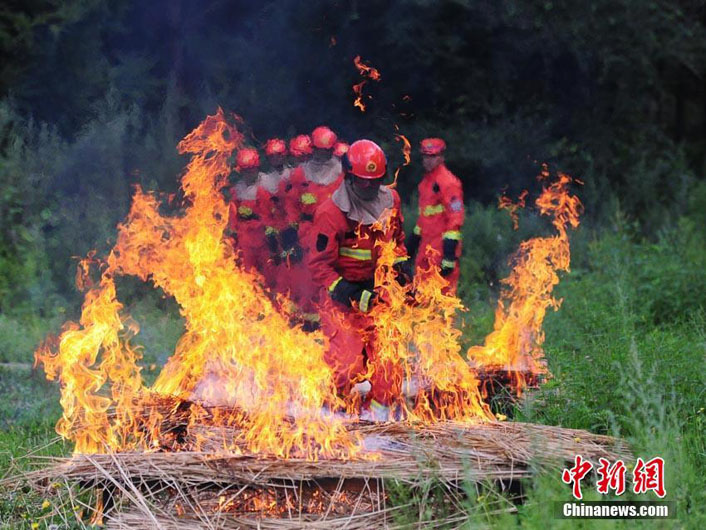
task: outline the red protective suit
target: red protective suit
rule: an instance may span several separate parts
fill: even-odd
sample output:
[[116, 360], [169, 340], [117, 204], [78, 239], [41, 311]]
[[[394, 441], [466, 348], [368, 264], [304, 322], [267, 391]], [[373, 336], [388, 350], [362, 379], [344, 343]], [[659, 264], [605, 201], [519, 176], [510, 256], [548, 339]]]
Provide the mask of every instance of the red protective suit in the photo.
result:
[[393, 382], [386, 379], [385, 374], [394, 372], [376, 363], [375, 338], [375, 324], [366, 314], [334, 301], [329, 296], [341, 279], [358, 283], [367, 282], [372, 291], [378, 251], [375, 243], [383, 238], [395, 239], [400, 257], [406, 257], [399, 195], [392, 189], [394, 204], [392, 214], [387, 221], [390, 228], [386, 233], [369, 225], [363, 225], [349, 219], [330, 198], [317, 209], [308, 243], [308, 264], [313, 280], [321, 290], [321, 328], [329, 338], [330, 346], [325, 358], [334, 371], [336, 384], [340, 393], [346, 395], [354, 384], [360, 381], [368, 372], [366, 364], [373, 363], [374, 370], [370, 379], [371, 389], [368, 398], [387, 405], [401, 392]]
[[236, 248], [240, 250], [241, 262], [244, 268], [249, 269], [254, 268], [263, 274], [268, 257], [268, 251], [265, 238], [265, 227], [263, 219], [268, 215], [269, 194], [263, 189], [254, 184], [249, 186], [240, 183], [230, 189], [231, 199], [229, 206], [229, 220], [228, 227], [235, 236]]
[[[305, 171], [306, 165], [301, 165], [292, 170], [287, 181], [282, 183], [281, 194], [284, 199], [284, 213], [287, 225], [296, 227], [298, 240], [303, 252], [307, 252], [307, 242], [310, 233], [315, 211], [341, 184], [343, 177], [342, 172], [333, 182], [323, 185], [311, 181], [307, 176]], [[316, 311], [315, 304], [318, 292], [312, 280], [310, 272], [306, 264], [306, 259], [304, 255], [300, 262], [288, 264], [289, 269], [283, 280], [292, 300], [297, 306], [302, 317], [306, 320], [316, 319], [315, 315]]]
[[[443, 291], [447, 294], [455, 294], [459, 276], [459, 267], [458, 260], [461, 254], [461, 231], [464, 220], [464, 213], [463, 192], [460, 180], [442, 163], [433, 170], [425, 174], [418, 187], [419, 197], [419, 216], [413, 232], [420, 237], [419, 249], [416, 254], [415, 262], [417, 274], [433, 265], [440, 268], [444, 265], [454, 269], [446, 278], [449, 284]], [[444, 255], [444, 239], [447, 243], [455, 241], [454, 259]], [[430, 263], [426, 250], [428, 246], [437, 251]]]
[[262, 223], [269, 254], [264, 264], [263, 272], [268, 287], [275, 290], [286, 283], [282, 281], [283, 274], [287, 274], [281, 254], [281, 248], [279, 243], [280, 233], [287, 225], [287, 221], [282, 192], [284, 184], [289, 178], [290, 169], [286, 168], [280, 172], [273, 170], [268, 173], [260, 173], [258, 181], [258, 200], [263, 203], [258, 205], [262, 214]]

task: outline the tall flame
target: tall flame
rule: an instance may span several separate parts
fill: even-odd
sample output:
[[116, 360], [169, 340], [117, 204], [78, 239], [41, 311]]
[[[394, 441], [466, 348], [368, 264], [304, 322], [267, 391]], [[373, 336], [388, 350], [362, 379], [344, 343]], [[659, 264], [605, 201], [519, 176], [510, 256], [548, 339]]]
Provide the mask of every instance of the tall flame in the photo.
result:
[[[329, 342], [320, 332], [308, 333], [294, 326], [263, 288], [264, 282], [257, 272], [241, 270], [224, 236], [229, 212], [221, 190], [227, 185], [232, 153], [243, 145], [242, 120], [218, 110], [178, 144], [178, 152], [192, 156], [180, 182], [185, 197], [179, 215], [163, 215], [161, 196], [136, 188], [128, 217], [118, 227], [117, 243], [103, 261], [92, 253], [78, 264], [77, 285], [86, 292], [79, 322], [68, 322], [57, 340], [48, 340], [35, 352], [36, 364], [42, 362], [48, 379], [60, 381], [63, 412], [56, 431], [74, 442], [76, 453], [174, 448], [172, 433], [162, 431], [165, 410], [158, 405], [168, 401], [172, 411], [184, 409], [196, 446], [231, 451], [313, 459], [357, 456], [363, 447], [347, 430], [340, 411], [358, 413], [356, 397], [338, 398], [331, 369], [323, 359]], [[454, 325], [456, 313], [465, 309], [457, 298], [443, 294], [446, 281], [435, 268], [418, 271], [412, 283], [400, 284], [397, 268], [404, 257], [395, 241], [383, 238], [378, 242], [375, 281], [378, 302], [368, 315], [375, 328], [374, 353], [368, 364], [368, 375], [384, 373], [391, 386], [388, 398], [394, 418], [426, 423], [441, 419], [471, 422], [490, 420], [494, 417], [482, 399], [475, 368], [498, 367], [543, 371], [542, 324], [547, 307], [559, 308], [560, 301], [550, 295], [558, 280], [557, 271], [570, 269], [567, 225], [576, 228], [582, 203], [567, 191], [572, 178], [560, 173], [557, 181], [546, 185], [536, 203], [542, 215], [551, 216], [557, 235], [524, 241], [514, 258], [514, 267], [497, 306], [495, 328], [483, 345], [469, 349], [467, 364], [460, 354], [460, 332]], [[185, 331], [153, 386], [147, 388], [141, 376], [140, 350], [130, 345], [139, 328], [118, 300], [115, 277], [134, 276], [157, 287], [176, 300], [185, 322]], [[409, 162], [409, 142], [401, 135], [405, 164]], [[518, 205], [504, 198], [500, 203], [515, 215]], [[384, 218], [379, 230], [391, 228]]]
[[[543, 347], [544, 337], [542, 326], [547, 308], [559, 309], [562, 300], [552, 297], [553, 288], [559, 281], [558, 271], [569, 271], [570, 253], [567, 225], [576, 228], [579, 224], [579, 217], [583, 207], [578, 197], [569, 193], [568, 187], [574, 180], [569, 176], [559, 172], [557, 180], [545, 186], [535, 203], [542, 215], [551, 216], [556, 235], [548, 237], [538, 237], [522, 242], [518, 250], [511, 259], [513, 267], [509, 276], [501, 281], [504, 285], [495, 314], [494, 330], [486, 337], [484, 345], [471, 347], [467, 354], [469, 361], [479, 367], [501, 368], [536, 373], [546, 373]], [[540, 176], [540, 180], [547, 180], [549, 173], [545, 165]], [[519, 391], [526, 384], [522, 379], [516, 382]], [[499, 205], [506, 208], [512, 203], [505, 200]], [[516, 215], [516, 206], [510, 209], [512, 215]], [[525, 193], [520, 198], [520, 204], [524, 203]]]
[[[226, 450], [244, 446], [252, 451], [284, 456], [295, 454], [309, 458], [348, 455], [354, 451], [354, 440], [350, 440], [340, 420], [325, 411], [338, 406], [330, 369], [323, 360], [325, 337], [290, 328], [287, 319], [278, 313], [260, 286], [257, 275], [240, 270], [222, 237], [229, 211], [220, 190], [227, 184], [230, 154], [242, 144], [243, 136], [218, 109], [178, 145], [179, 151], [192, 156], [181, 183], [187, 203], [182, 216], [167, 217], [159, 213], [160, 202], [155, 195], [136, 189], [128, 218], [119, 227], [118, 241], [105, 262], [99, 285], [88, 290], [79, 325], [70, 323], [59, 339], [58, 350], [45, 343], [36, 354], [37, 362], [43, 361], [48, 379], [60, 378], [64, 413], [56, 430], [76, 442], [75, 451], [83, 453], [153, 446], [160, 433], [148, 432], [137, 423], [136, 414], [155, 392], [208, 405], [228, 405], [228, 410], [218, 423], [240, 427], [240, 434]], [[113, 278], [118, 275], [132, 275], [152, 283], [174, 297], [187, 324], [176, 350], [149, 391], [143, 387], [136, 352], [130, 347], [126, 335], [127, 316], [121, 315], [122, 306], [117, 300]]]
[[493, 419], [492, 414], [479, 393], [479, 383], [472, 369], [460, 355], [460, 332], [454, 325], [455, 311], [463, 309], [459, 299], [442, 293], [446, 282], [435, 268], [418, 273], [413, 284], [400, 285], [395, 265], [402, 257], [395, 242], [383, 238], [378, 244], [378, 264], [375, 274], [375, 284], [380, 300], [370, 312], [376, 331], [376, 357], [368, 371], [382, 370], [392, 384], [389, 399], [394, 405], [393, 409], [397, 416], [413, 421], [432, 422], [438, 419], [475, 422]]

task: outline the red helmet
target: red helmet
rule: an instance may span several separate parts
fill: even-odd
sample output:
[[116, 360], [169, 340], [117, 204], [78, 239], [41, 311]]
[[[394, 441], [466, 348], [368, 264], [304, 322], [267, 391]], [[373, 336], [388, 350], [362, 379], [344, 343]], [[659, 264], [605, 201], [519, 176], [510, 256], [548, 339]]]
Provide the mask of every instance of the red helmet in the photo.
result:
[[250, 148], [244, 148], [239, 150], [236, 157], [236, 164], [240, 170], [254, 168], [259, 166], [260, 162], [259, 155], [256, 149]]
[[287, 152], [287, 147], [285, 141], [281, 139], [277, 138], [272, 138], [267, 141], [264, 148], [266, 156], [279, 155], [285, 155]]
[[336, 142], [337, 138], [336, 134], [327, 126], [319, 126], [313, 130], [311, 135], [314, 147], [324, 149], [329, 149], [333, 148]]
[[342, 158], [347, 152], [349, 148], [349, 144], [342, 142], [339, 141], [334, 144], [333, 153], [333, 155], [339, 158]]
[[365, 179], [375, 179], [383, 177], [386, 173], [386, 158], [384, 152], [375, 142], [366, 139], [362, 139], [351, 144], [343, 160], [346, 171], [358, 177]]
[[426, 138], [420, 142], [420, 150], [423, 155], [433, 156], [442, 154], [446, 148], [446, 144], [444, 140], [440, 138]]
[[312, 146], [312, 141], [310, 135], [303, 134], [295, 137], [290, 140], [289, 146], [289, 150], [292, 155], [296, 157], [301, 157], [307, 155], [312, 154], [313, 151]]

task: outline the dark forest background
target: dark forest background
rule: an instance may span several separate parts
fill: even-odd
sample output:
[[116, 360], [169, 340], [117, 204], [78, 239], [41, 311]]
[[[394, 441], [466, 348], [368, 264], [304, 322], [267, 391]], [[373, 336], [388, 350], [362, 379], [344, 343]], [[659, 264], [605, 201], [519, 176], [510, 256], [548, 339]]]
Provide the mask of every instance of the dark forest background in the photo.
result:
[[[253, 145], [275, 135], [289, 137], [326, 122], [348, 141], [366, 135], [384, 144], [394, 166], [401, 162], [400, 144], [394, 141], [395, 126], [416, 145], [426, 135], [442, 136], [448, 141], [448, 166], [463, 179], [469, 209], [494, 206], [501, 189], [512, 195], [535, 187], [541, 161], [575, 176], [586, 184], [578, 191], [587, 207], [583, 226], [598, 227], [618, 222], [630, 227], [632, 237], [655, 239], [666, 226], [687, 215], [697, 227], [706, 224], [706, 7], [703, 1], [606, 0], [553, 2], [400, 0], [396, 2], [352, 1], [224, 1], [34, 0], [2, 3], [0, 19], [0, 314], [31, 318], [77, 309], [79, 298], [72, 285], [76, 257], [107, 246], [128, 207], [132, 184], [173, 192], [184, 163], [175, 152], [176, 142], [219, 106], [244, 116]], [[381, 71], [382, 81], [365, 85], [367, 113], [353, 107], [352, 85], [361, 79], [352, 62], [356, 54]], [[413, 163], [402, 171], [399, 188], [413, 210], [415, 186], [421, 174], [416, 148]], [[496, 252], [500, 258], [477, 259], [478, 278], [487, 280], [512, 247], [503, 243]], [[474, 222], [486, 222], [489, 233], [495, 220], [478, 212]], [[477, 244], [494, 245], [491, 233]]]

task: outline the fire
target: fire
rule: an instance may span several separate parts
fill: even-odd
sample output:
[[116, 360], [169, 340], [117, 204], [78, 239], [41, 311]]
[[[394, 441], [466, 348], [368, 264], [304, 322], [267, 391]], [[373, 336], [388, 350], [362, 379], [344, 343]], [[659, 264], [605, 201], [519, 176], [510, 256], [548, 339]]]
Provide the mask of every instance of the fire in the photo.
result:
[[396, 131], [398, 131], [395, 135], [395, 141], [402, 142], [402, 151], [404, 159], [404, 163], [400, 166], [395, 169], [393, 183], [388, 187], [395, 188], [397, 183], [397, 179], [401, 168], [409, 165], [411, 161], [411, 145], [407, 137], [399, 132], [399, 127], [395, 124], [394, 126]]
[[362, 76], [366, 76], [370, 79], [376, 81], [381, 81], [381, 76], [378, 70], [371, 66], [367, 65], [363, 63], [359, 55], [354, 58], [354, 63], [359, 72]]
[[[63, 414], [56, 427], [59, 434], [75, 443], [75, 452], [179, 450], [188, 442], [190, 449], [311, 459], [357, 457], [364, 449], [359, 438], [347, 429], [347, 421], [357, 421], [361, 396], [337, 396], [332, 370], [323, 359], [329, 343], [321, 332], [306, 332], [290, 323], [286, 301], [267, 292], [259, 273], [241, 269], [225, 234], [229, 207], [224, 198], [233, 152], [243, 146], [242, 119], [217, 111], [178, 144], [179, 153], [192, 157], [181, 179], [184, 200], [178, 215], [161, 214], [162, 196], [136, 188], [129, 214], [118, 227], [117, 243], [103, 260], [92, 253], [78, 264], [77, 284], [86, 294], [79, 321], [67, 323], [57, 340], [47, 340], [35, 353], [36, 364], [43, 363], [48, 380], [60, 380]], [[558, 235], [524, 241], [514, 259], [515, 265], [497, 307], [495, 328], [483, 345], [468, 350], [469, 364], [461, 357], [460, 330], [455, 326], [456, 312], [465, 310], [459, 300], [442, 292], [447, 281], [434, 269], [418, 271], [412, 283], [400, 285], [394, 268], [403, 257], [394, 241], [379, 242], [375, 283], [378, 300], [368, 315], [376, 328], [375, 358], [368, 364], [368, 376], [382, 370], [391, 384], [391, 419], [428, 423], [443, 420], [475, 422], [495, 419], [482, 399], [476, 368], [496, 367], [543, 371], [542, 324], [547, 307], [559, 308], [560, 302], [550, 295], [558, 280], [557, 271], [570, 269], [567, 225], [576, 228], [582, 203], [567, 191], [572, 179], [560, 173], [557, 181], [547, 185], [536, 203], [543, 215], [551, 216]], [[122, 276], [134, 276], [176, 299], [185, 322], [185, 331], [152, 387], [145, 386], [141, 373], [141, 351], [131, 343], [140, 330], [119, 300], [115, 280]], [[411, 147], [405, 136], [397, 133], [396, 140], [402, 142], [405, 165], [409, 163]], [[176, 418], [189, 434], [180, 434], [166, 427]], [[517, 205], [504, 198], [500, 203], [515, 215], [525, 195]], [[271, 500], [260, 499], [265, 503], [255, 508], [268, 511]]]
[[503, 194], [499, 199], [499, 209], [504, 209], [508, 211], [511, 217], [513, 223], [513, 227], [516, 231], [519, 226], [519, 216], [517, 211], [525, 207], [526, 199], [529, 191], [525, 190], [518, 196], [517, 202], [513, 202], [510, 198]]
[[[256, 274], [240, 270], [223, 236], [229, 210], [220, 190], [227, 184], [230, 154], [242, 144], [243, 136], [220, 109], [178, 144], [179, 151], [192, 156], [181, 183], [186, 202], [182, 216], [162, 216], [158, 196], [136, 189], [128, 218], [120, 225], [117, 242], [102, 266], [101, 282], [88, 290], [79, 323], [69, 323], [54, 348], [48, 342], [35, 353], [37, 362], [43, 362], [48, 379], [60, 379], [63, 416], [56, 428], [62, 436], [75, 441], [75, 452], [88, 453], [115, 450], [147, 449], [158, 445], [161, 416], [154, 411], [147, 420], [141, 415], [156, 395], [166, 395], [207, 405], [228, 406], [211, 421], [241, 428], [235, 444], [256, 452], [283, 456], [298, 455], [308, 458], [349, 455], [356, 449], [341, 421], [325, 411], [339, 407], [330, 370], [323, 360], [326, 337], [291, 328], [266, 295]], [[152, 388], [145, 388], [140, 374], [139, 355], [128, 340], [137, 332], [117, 298], [114, 277], [129, 274], [160, 288], [175, 299], [186, 322], [185, 333]], [[196, 421], [202, 409], [192, 405], [191, 412]]]
[[[579, 216], [583, 208], [577, 196], [571, 194], [568, 189], [573, 180], [570, 176], [559, 172], [557, 180], [545, 186], [535, 203], [541, 214], [552, 217], [552, 224], [556, 230], [556, 235], [548, 237], [537, 237], [523, 242], [511, 260], [514, 265], [510, 275], [501, 281], [505, 287], [498, 302], [495, 317], [494, 330], [486, 337], [484, 345], [471, 347], [466, 354], [473, 366], [484, 368], [496, 368], [517, 370], [518, 378], [515, 382], [518, 392], [526, 385], [521, 372], [537, 374], [547, 373], [542, 346], [544, 340], [543, 321], [548, 307], [558, 311], [562, 300], [552, 297], [553, 288], [559, 281], [558, 271], [569, 272], [570, 260], [570, 251], [567, 227], [576, 228], [579, 224]], [[522, 204], [527, 193], [522, 193], [519, 203], [513, 204], [507, 199], [500, 201], [500, 208], [509, 208], [514, 222], [517, 208]], [[550, 177], [545, 165], [539, 179], [545, 181]]]
[[365, 104], [362, 101], [363, 94], [362, 92], [363, 88], [367, 81], [363, 80], [362, 82], [353, 85], [353, 91], [356, 97], [355, 98], [353, 105], [358, 108], [361, 112], [365, 112], [366, 108]]
[[475, 422], [493, 419], [492, 413], [482, 401], [479, 391], [479, 383], [472, 369], [460, 355], [460, 332], [454, 325], [455, 312], [462, 309], [462, 304], [457, 298], [443, 294], [444, 280], [437, 270], [420, 271], [413, 284], [402, 286], [397, 280], [393, 265], [400, 257], [394, 241], [379, 243], [378, 265], [375, 275], [375, 284], [380, 300], [371, 311], [378, 338], [376, 362], [369, 366], [369, 371], [384, 370], [389, 380], [393, 381], [391, 398], [394, 416], [416, 422], [432, 422], [438, 419]]
[[371, 66], [364, 64], [359, 55], [354, 58], [354, 64], [361, 76], [368, 79], [364, 79], [359, 83], [353, 85], [353, 91], [356, 97], [355, 97], [353, 105], [358, 108], [361, 112], [365, 112], [366, 107], [362, 100], [363, 98], [363, 88], [367, 83], [368, 80], [372, 80], [378, 82], [381, 80], [381, 76], [378, 70]]

